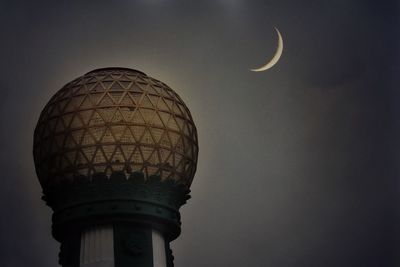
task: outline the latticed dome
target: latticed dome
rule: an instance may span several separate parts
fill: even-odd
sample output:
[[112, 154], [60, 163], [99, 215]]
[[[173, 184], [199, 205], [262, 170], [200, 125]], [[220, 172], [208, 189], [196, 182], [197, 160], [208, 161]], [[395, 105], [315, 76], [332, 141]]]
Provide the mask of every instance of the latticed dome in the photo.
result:
[[73, 180], [75, 176], [84, 175], [90, 177], [96, 173], [104, 173], [108, 175], [116, 171], [124, 172], [128, 175], [132, 172], [139, 171], [144, 173], [145, 177], [152, 175], [160, 175], [162, 179], [170, 178], [189, 186], [193, 178], [196, 169], [198, 149], [196, 129], [189, 111], [179, 96], [165, 84], [138, 71], [124, 68], [106, 68], [92, 71], [67, 84], [52, 97], [42, 112], [34, 133], [34, 156], [37, 174], [43, 186], [65, 180]]

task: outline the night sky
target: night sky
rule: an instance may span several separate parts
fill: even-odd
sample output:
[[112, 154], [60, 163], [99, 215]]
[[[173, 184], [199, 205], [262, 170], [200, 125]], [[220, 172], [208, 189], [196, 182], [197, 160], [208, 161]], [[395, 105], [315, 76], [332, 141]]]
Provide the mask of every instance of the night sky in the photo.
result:
[[[352, 1], [348, 0], [292, 1], [207, 0], [201, 1], [165, 0], [117, 1], [3, 1], [0, 6], [0, 165], [2, 172], [0, 191], [0, 265], [4, 267], [56, 267], [59, 245], [51, 236], [51, 211], [41, 199], [41, 189], [34, 170], [32, 151], [33, 131], [41, 110], [53, 94], [69, 81], [95, 68], [115, 66], [134, 68], [166, 83], [180, 95], [191, 111], [198, 130], [200, 151], [197, 174], [192, 185], [192, 198], [181, 210], [183, 226], [181, 236], [172, 243], [176, 267], [264, 266], [281, 267], [400, 267], [399, 245], [400, 113], [399, 71], [400, 67], [400, 5], [394, 1]], [[276, 66], [264, 72], [255, 73], [248, 70], [265, 64], [275, 51], [277, 40], [274, 25], [282, 32], [284, 43], [283, 56]]]

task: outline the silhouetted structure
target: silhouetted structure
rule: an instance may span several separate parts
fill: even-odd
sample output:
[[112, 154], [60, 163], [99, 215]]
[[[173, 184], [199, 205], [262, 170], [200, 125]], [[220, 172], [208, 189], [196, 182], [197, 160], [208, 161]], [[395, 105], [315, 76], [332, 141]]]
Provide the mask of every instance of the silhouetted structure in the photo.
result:
[[139, 71], [125, 68], [105, 68], [92, 71], [67, 84], [52, 97], [42, 112], [35, 130], [33, 151], [37, 174], [43, 189], [43, 198], [53, 210], [53, 237], [61, 243], [59, 263], [65, 267], [173, 266], [173, 258], [168, 243], [180, 235], [180, 216], [179, 209], [189, 197], [189, 188], [195, 173], [198, 153], [197, 132], [189, 111], [178, 95], [165, 84]]

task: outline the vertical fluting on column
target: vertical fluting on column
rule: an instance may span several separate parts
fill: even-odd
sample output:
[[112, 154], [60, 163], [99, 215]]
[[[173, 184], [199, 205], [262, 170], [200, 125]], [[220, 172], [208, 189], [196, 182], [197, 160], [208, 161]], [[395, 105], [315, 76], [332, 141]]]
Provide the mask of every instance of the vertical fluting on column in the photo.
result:
[[89, 228], [82, 232], [81, 237], [80, 263], [80, 267], [114, 267], [114, 245], [113, 228], [110, 224], [106, 226], [94, 226]]
[[164, 237], [161, 232], [153, 228], [152, 233], [152, 238], [153, 258], [153, 266], [156, 267], [167, 267], [165, 242]]

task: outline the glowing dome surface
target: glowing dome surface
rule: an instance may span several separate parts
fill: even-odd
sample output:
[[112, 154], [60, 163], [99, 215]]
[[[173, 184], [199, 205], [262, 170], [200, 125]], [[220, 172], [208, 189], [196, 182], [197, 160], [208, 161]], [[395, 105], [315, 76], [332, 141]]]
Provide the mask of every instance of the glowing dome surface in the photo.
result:
[[37, 174], [42, 186], [67, 180], [71, 180], [80, 175], [90, 177], [96, 173], [110, 174], [117, 171], [124, 172], [128, 177], [130, 173], [137, 171], [143, 172], [145, 176], [160, 175], [163, 180], [169, 178], [190, 187], [196, 169], [198, 150], [197, 132], [189, 110], [179, 96], [165, 84], [139, 71], [125, 68], [105, 68], [92, 71], [68, 83], [52, 97], [41, 113], [34, 135], [34, 147], [33, 151]]

